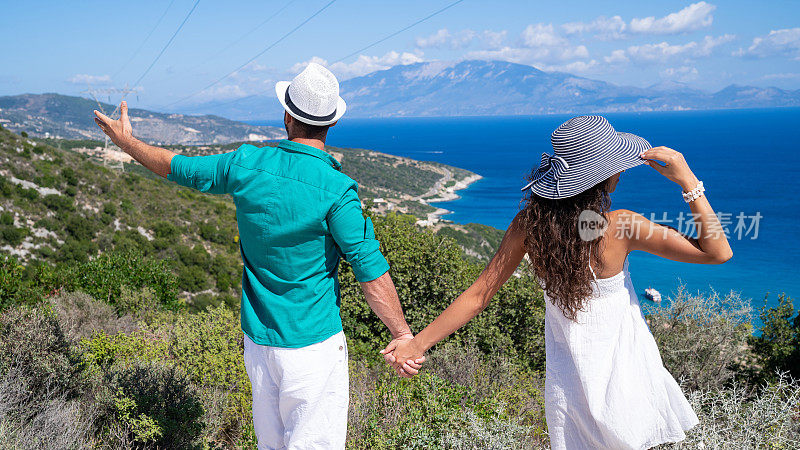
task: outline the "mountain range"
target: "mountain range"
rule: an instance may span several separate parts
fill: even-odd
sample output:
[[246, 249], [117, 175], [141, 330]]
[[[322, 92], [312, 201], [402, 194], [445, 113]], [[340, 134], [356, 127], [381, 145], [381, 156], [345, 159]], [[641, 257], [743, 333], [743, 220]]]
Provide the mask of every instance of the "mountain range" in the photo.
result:
[[[563, 114], [701, 109], [719, 109], [800, 106], [800, 90], [790, 91], [775, 88], [731, 85], [717, 92], [709, 93], [678, 82], [663, 82], [645, 88], [622, 86], [560, 72], [545, 72], [531, 66], [499, 61], [466, 60], [457, 63], [431, 62], [401, 65], [343, 81], [341, 85], [341, 94], [348, 104], [348, 117], [458, 116]], [[240, 120], [279, 119], [282, 111], [273, 94], [269, 93], [239, 99], [205, 103], [182, 109], [184, 113], [216, 114]]]
[[[49, 93], [47, 94], [28, 94], [0, 97], [0, 124], [12, 131], [18, 132], [25, 131], [31, 136], [73, 139], [103, 139], [104, 135], [94, 122], [92, 111], [100, 108], [109, 115], [115, 106], [78, 97]], [[155, 144], [215, 144], [239, 141], [258, 141], [278, 139], [285, 136], [284, 130], [274, 127], [255, 126], [212, 115], [191, 115], [159, 113], [141, 109], [131, 108], [129, 112], [137, 136]]]

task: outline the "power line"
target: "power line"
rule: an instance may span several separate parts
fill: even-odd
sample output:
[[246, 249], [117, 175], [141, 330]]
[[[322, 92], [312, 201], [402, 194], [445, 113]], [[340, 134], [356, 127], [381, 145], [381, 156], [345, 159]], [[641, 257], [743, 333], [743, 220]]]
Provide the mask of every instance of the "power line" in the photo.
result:
[[124, 65], [113, 74], [111, 78], [114, 79], [128, 66], [139, 53], [145, 44], [149, 39], [160, 24], [173, 4], [175, 0], [171, 0], [167, 7], [141, 43]]
[[192, 93], [165, 106], [169, 107], [184, 101], [217, 84], [231, 75], [245, 67], [253, 61], [274, 47], [292, 34], [337, 1], [338, 0], [332, 0], [318, 10], [298, 25], [271, 44], [239, 66], [227, 74], [215, 80], [199, 90]]
[[407, 26], [358, 50], [347, 55], [329, 64], [334, 64], [340, 62], [371, 48], [411, 28], [422, 23], [456, 5], [464, 1], [465, 0], [458, 0], [454, 2]]
[[155, 64], [160, 58], [186, 23], [193, 12], [196, 8], [200, 1], [201, 0], [196, 0], [192, 8], [187, 14], [179, 26], [159, 53], [153, 61], [142, 74], [133, 84], [134, 87], [138, 86], [141, 81], [149, 72]]
[[243, 34], [238, 38], [220, 50], [197, 65], [187, 71], [191, 72], [195, 69], [203, 65], [207, 62], [217, 57], [228, 50], [254, 32], [265, 25], [280, 14], [283, 11], [298, 0], [290, 0], [282, 7], [256, 26]]

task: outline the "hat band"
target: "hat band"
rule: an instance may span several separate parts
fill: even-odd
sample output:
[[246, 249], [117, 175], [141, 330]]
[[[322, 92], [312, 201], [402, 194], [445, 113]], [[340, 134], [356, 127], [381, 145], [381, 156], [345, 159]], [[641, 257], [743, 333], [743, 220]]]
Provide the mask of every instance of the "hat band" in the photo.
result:
[[318, 121], [322, 122], [332, 120], [336, 115], [336, 108], [331, 114], [324, 116], [318, 116], [309, 114], [299, 109], [292, 101], [289, 94], [289, 89], [287, 89], [285, 95], [285, 102], [288, 108], [295, 114], [301, 117], [309, 120]]

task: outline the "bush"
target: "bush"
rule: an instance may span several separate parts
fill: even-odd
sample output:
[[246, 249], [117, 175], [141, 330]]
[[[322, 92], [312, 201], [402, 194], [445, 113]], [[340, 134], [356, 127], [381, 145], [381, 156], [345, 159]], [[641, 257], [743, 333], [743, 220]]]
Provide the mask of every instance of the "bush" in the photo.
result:
[[112, 435], [111, 431], [117, 428], [128, 432], [130, 440], [137, 446], [145, 446], [151, 448], [178, 449], [199, 448], [203, 429], [201, 420], [203, 409], [195, 389], [182, 373], [175, 368], [156, 363], [138, 363], [130, 367], [126, 367], [115, 373], [106, 386], [114, 388], [101, 397], [99, 422], [105, 424], [105, 434]]
[[63, 245], [56, 250], [55, 259], [58, 262], [74, 264], [75, 263], [87, 263], [91, 257], [97, 254], [99, 248], [97, 244], [88, 240], [79, 240], [69, 235], [65, 240]]
[[[381, 250], [391, 265], [390, 271], [408, 322], [414, 332], [418, 332], [436, 317], [477, 278], [483, 266], [466, 261], [459, 246], [452, 240], [414, 227], [413, 218], [393, 215], [375, 219], [375, 231], [381, 243]], [[456, 333], [450, 338], [460, 342], [471, 341], [486, 354], [494, 352], [515, 356], [532, 368], [542, 368], [544, 360], [543, 343], [544, 308], [542, 293], [532, 276], [522, 269], [519, 277], [513, 277], [496, 295], [485, 311]], [[340, 269], [343, 322], [346, 334], [361, 345], [366, 345], [374, 349], [381, 348], [391, 339], [385, 327], [370, 309], [348, 264], [343, 263]]]
[[14, 256], [4, 255], [0, 255], [0, 313], [11, 305], [24, 304], [33, 304], [39, 301], [43, 293], [40, 287], [30, 281], [26, 268]]
[[[91, 448], [91, 432], [93, 416], [91, 411], [86, 411], [78, 401], [68, 400], [55, 396], [46, 398], [41, 409], [31, 416], [25, 413], [26, 405], [19, 401], [25, 397], [26, 380], [17, 369], [0, 377], [0, 448], [9, 449], [50, 449]], [[26, 419], [20, 419], [21, 416], [30, 416]]]
[[67, 218], [65, 225], [67, 232], [77, 240], [80, 241], [88, 241], [94, 239], [98, 229], [97, 223], [95, 221], [78, 214], [70, 214]]
[[734, 383], [733, 387], [717, 390], [698, 390], [689, 394], [689, 400], [701, 422], [687, 434], [687, 439], [679, 443], [662, 446], [659, 448], [685, 448], [689, 449], [704, 448], [760, 449], [764, 448], [777, 449], [797, 448], [800, 441], [800, 385], [797, 381], [785, 376], [778, 375], [775, 382], [763, 387], [753, 399], [748, 393], [749, 389]]
[[169, 271], [166, 262], [143, 257], [139, 254], [130, 252], [110, 252], [103, 254], [76, 268], [72, 287], [86, 292], [94, 298], [116, 305], [117, 300], [121, 297], [123, 286], [138, 289], [150, 287], [159, 303], [166, 308], [174, 308], [178, 306], [176, 283], [174, 275]]
[[68, 400], [78, 397], [82, 387], [82, 368], [79, 356], [72, 350], [53, 313], [43, 309], [20, 308], [12, 308], [0, 315], [0, 378], [14, 377], [24, 389], [21, 394], [16, 396], [16, 402], [19, 406], [18, 411], [22, 416], [17, 418], [23, 421], [28, 420], [45, 409], [49, 400], [57, 398]]
[[[82, 292], [70, 292], [66, 293], [60, 293], [49, 300], [61, 328], [69, 340], [76, 341], [90, 337], [98, 333], [116, 334], [122, 332], [132, 332], [138, 328], [130, 316], [119, 317], [115, 309], [107, 303], [99, 301]], [[122, 298], [126, 297], [127, 288], [123, 288]]]
[[[410, 380], [399, 378], [380, 361], [356, 356], [351, 358], [350, 366], [351, 406], [349, 413], [348, 448], [369, 449], [410, 448], [488, 448], [484, 445], [499, 445], [491, 448], [520, 448], [543, 447], [547, 442], [540, 393], [541, 379], [533, 373], [512, 364], [485, 356], [473, 347], [450, 343], [431, 354], [431, 363], [416, 377]], [[451, 377], [457, 373], [449, 368], [469, 359], [469, 364], [463, 368], [463, 376], [457, 375], [458, 382]], [[526, 410], [518, 407], [522, 403], [536, 406]], [[474, 376], [467, 374], [472, 368], [479, 368]], [[468, 357], [459, 357], [458, 352], [466, 353]], [[538, 387], [528, 390], [525, 385]], [[525, 401], [518, 402], [519, 397], [525, 397]], [[515, 396], [507, 395], [514, 390]]]
[[742, 366], [751, 362], [746, 351], [747, 345], [747, 337], [753, 331], [750, 322], [752, 309], [749, 303], [733, 292], [722, 300], [716, 292], [706, 295], [690, 295], [683, 286], [673, 295], [664, 306], [647, 308], [649, 326], [658, 345], [664, 365], [676, 379], [682, 380], [688, 389], [703, 389], [720, 388], [733, 378]]
[[[233, 437], [248, 439], [247, 432], [252, 420], [251, 409], [251, 386], [244, 366], [243, 349], [243, 336], [238, 314], [224, 307], [220, 307], [196, 314], [182, 314], [170, 329], [170, 355], [193, 383], [203, 388], [203, 399], [209, 413], [216, 410], [218, 415], [208, 414], [205, 422], [219, 424], [217, 429], [211, 430], [210, 441], [221, 442]], [[220, 398], [220, 392], [225, 392], [224, 396]]]
[[29, 230], [26, 228], [16, 227], [12, 225], [5, 225], [0, 227], [0, 237], [8, 244], [12, 247], [16, 247], [20, 245], [28, 234]]
[[762, 368], [761, 380], [770, 380], [777, 371], [786, 371], [796, 378], [800, 378], [800, 313], [795, 314], [792, 299], [783, 295], [779, 297], [779, 304], [772, 308], [763, 307], [760, 312], [761, 325], [759, 335], [750, 336], [750, 342]]
[[48, 208], [56, 212], [71, 211], [75, 210], [73, 201], [74, 202], [73, 198], [65, 195], [51, 194], [47, 194], [42, 199], [42, 203]]

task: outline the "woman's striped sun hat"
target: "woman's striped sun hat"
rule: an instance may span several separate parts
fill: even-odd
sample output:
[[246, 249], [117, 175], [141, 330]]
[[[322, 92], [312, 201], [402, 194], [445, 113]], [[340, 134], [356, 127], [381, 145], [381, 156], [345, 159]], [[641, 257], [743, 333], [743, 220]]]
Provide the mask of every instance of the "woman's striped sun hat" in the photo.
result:
[[530, 182], [522, 190], [530, 189], [538, 196], [549, 199], [560, 199], [574, 196], [590, 188], [620, 172], [647, 162], [640, 157], [640, 153], [652, 147], [644, 138], [629, 133], [617, 132], [603, 116], [578, 116], [567, 121], [558, 127], [551, 135], [551, 141], [554, 151], [553, 155], [543, 152], [539, 168], [532, 174]]

